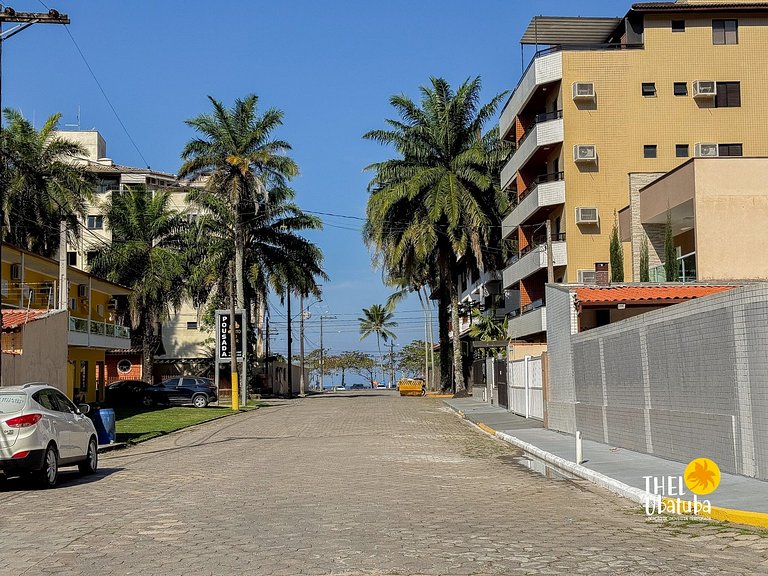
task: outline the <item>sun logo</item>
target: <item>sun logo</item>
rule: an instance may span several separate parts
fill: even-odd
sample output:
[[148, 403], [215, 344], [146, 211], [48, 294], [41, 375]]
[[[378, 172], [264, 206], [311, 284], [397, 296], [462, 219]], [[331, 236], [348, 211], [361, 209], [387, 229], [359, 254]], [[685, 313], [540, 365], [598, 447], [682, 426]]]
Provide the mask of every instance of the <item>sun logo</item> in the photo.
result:
[[691, 461], [687, 466], [684, 473], [684, 481], [689, 490], [695, 494], [700, 495], [706, 495], [711, 493], [719, 486], [721, 475], [718, 465], [713, 461], [707, 458], [698, 458]]

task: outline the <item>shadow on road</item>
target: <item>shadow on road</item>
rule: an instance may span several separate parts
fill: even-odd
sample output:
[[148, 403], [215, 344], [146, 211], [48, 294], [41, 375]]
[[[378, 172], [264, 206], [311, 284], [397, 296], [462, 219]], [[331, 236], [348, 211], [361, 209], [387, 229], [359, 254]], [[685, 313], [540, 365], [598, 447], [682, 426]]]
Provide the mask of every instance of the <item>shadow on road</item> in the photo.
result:
[[[91, 475], [82, 475], [75, 469], [64, 469], [59, 471], [59, 476], [57, 484], [57, 488], [95, 483], [111, 475], [124, 470], [120, 467], [111, 467], [107, 468], [98, 469], [96, 473]], [[21, 476], [19, 477], [12, 477], [0, 482], [0, 493], [19, 491], [28, 491], [37, 489], [32, 479], [28, 476]]]

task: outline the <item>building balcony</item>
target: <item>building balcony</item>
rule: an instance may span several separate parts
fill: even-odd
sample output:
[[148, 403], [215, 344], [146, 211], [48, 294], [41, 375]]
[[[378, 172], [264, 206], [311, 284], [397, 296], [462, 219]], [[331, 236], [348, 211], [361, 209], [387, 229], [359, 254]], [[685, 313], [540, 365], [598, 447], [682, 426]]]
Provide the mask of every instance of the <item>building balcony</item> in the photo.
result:
[[130, 331], [127, 327], [70, 316], [69, 320], [68, 341], [69, 346], [76, 346], [109, 349], [126, 349], [131, 347]]
[[499, 124], [500, 134], [503, 139], [514, 129], [515, 119], [532, 97], [540, 85], [562, 80], [562, 53], [558, 51], [553, 53], [538, 55], [532, 60], [517, 86], [504, 107], [501, 114]]
[[565, 184], [562, 171], [537, 177], [531, 186], [512, 201], [512, 211], [503, 219], [502, 228], [503, 237], [507, 238], [518, 226], [531, 218], [542, 208], [565, 203]]
[[508, 324], [508, 337], [511, 339], [518, 339], [527, 337], [542, 332], [546, 331], [546, 308], [540, 300], [532, 304], [523, 313], [509, 319]]
[[541, 121], [537, 121], [518, 144], [517, 149], [502, 170], [501, 175], [502, 190], [508, 188], [512, 182], [520, 168], [524, 166], [539, 149], [546, 146], [551, 146], [563, 142], [564, 134], [562, 112], [552, 113], [558, 117], [551, 119], [551, 114], [540, 115]]
[[[510, 287], [523, 279], [528, 277], [542, 269], [546, 269], [548, 261], [547, 256], [547, 249], [546, 242], [538, 245], [533, 245], [525, 248], [517, 259], [503, 271], [503, 285], [505, 289]], [[552, 246], [553, 258], [553, 264], [555, 267], [567, 265], [567, 255], [565, 238], [565, 234], [558, 234], [553, 236]]]

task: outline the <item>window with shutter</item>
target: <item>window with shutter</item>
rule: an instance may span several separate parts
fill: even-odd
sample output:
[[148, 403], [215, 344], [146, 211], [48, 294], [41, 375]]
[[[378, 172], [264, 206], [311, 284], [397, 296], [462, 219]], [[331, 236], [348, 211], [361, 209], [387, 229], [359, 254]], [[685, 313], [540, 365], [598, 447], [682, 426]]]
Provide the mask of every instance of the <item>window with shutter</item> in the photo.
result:
[[717, 82], [716, 87], [715, 107], [741, 107], [740, 94], [740, 82]]

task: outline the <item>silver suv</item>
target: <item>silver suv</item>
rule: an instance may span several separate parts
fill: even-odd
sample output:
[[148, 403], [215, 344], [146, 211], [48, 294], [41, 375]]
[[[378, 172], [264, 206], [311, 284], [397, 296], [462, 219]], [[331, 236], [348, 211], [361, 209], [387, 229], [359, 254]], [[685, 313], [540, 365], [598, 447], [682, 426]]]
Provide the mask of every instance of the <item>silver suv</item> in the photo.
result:
[[86, 415], [90, 409], [86, 403], [78, 407], [56, 388], [44, 383], [30, 383], [23, 386], [0, 387], [0, 477], [31, 473], [39, 485], [46, 488], [56, 486], [59, 466], [77, 465], [83, 475], [96, 472], [98, 461], [97, 433], [91, 420]]

